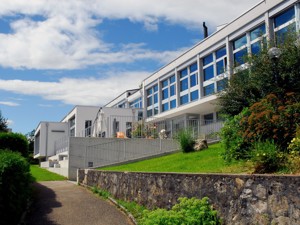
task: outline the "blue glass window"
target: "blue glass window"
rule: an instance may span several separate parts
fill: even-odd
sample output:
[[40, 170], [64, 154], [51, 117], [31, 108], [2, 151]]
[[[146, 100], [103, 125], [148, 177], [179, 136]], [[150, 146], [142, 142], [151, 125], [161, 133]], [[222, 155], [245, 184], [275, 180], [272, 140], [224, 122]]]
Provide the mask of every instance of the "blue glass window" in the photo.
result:
[[204, 96], [208, 96], [209, 95], [214, 94], [214, 84], [211, 84], [205, 87], [204, 88]]
[[225, 72], [225, 67], [224, 62], [222, 59], [220, 62], [219, 60], [216, 64], [217, 70], [217, 75], [221, 74]]
[[247, 40], [246, 36], [244, 36], [238, 39], [233, 42], [233, 49], [235, 50], [247, 44]]
[[157, 115], [159, 111], [158, 112], [158, 107], [155, 107], [154, 110], [154, 115]]
[[294, 7], [291, 7], [291, 8], [282, 13], [274, 18], [274, 22], [275, 28], [276, 28], [290, 21], [295, 18], [295, 11]]
[[168, 94], [168, 88], [167, 88], [163, 90], [162, 93], [162, 100], [164, 100], [168, 98], [169, 97]]
[[218, 92], [224, 90], [226, 87], [228, 82], [228, 78], [225, 78], [219, 81], [217, 81], [217, 90]]
[[147, 106], [151, 106], [152, 104], [152, 97], [148, 97], [147, 100]]
[[153, 87], [153, 91], [156, 92], [158, 91], [158, 85], [156, 85]]
[[170, 96], [174, 96], [176, 93], [175, 85], [171, 85], [173, 86], [170, 86]]
[[207, 65], [213, 62], [213, 54], [211, 54], [203, 58], [203, 66]]
[[197, 63], [195, 63], [191, 65], [190, 68], [190, 73], [194, 72], [195, 71], [198, 69]]
[[166, 103], [162, 105], [162, 112], [164, 112], [168, 110], [169, 110], [169, 103]]
[[246, 57], [248, 53], [247, 48], [245, 48], [239, 51], [234, 54], [234, 58], [235, 66], [237, 66], [241, 65], [245, 63], [245, 57]]
[[170, 102], [170, 109], [176, 108], [176, 99], [175, 99], [171, 101]]
[[185, 95], [180, 97], [180, 103], [181, 105], [185, 104], [189, 102], [188, 94]]
[[180, 82], [180, 91], [183, 91], [188, 89], [188, 78], [185, 79], [181, 81]]
[[296, 24], [294, 23], [288, 26], [281, 29], [276, 32], [275, 35], [277, 45], [279, 44], [283, 44], [286, 37], [288, 33], [289, 32], [296, 31]]
[[190, 97], [191, 101], [194, 101], [199, 99], [199, 94], [198, 90], [191, 92]]
[[190, 87], [193, 87], [197, 85], [198, 84], [197, 79], [198, 74], [197, 73], [190, 76]]
[[175, 75], [174, 75], [170, 77], [170, 84], [174, 83], [175, 81]]
[[251, 46], [251, 53], [255, 55], [256, 54], [258, 54], [261, 50], [261, 43], [259, 42], [255, 42], [257, 43], [253, 43]]
[[168, 80], [164, 80], [162, 83], [162, 87], [164, 88], [164, 87], [168, 86]]
[[186, 67], [184, 70], [180, 71], [180, 78], [182, 78], [188, 75], [188, 71]]
[[158, 94], [154, 94], [154, 101], [153, 99], [154, 103], [155, 105], [158, 101]]
[[222, 48], [216, 51], [216, 57], [217, 59], [222, 57], [226, 55], [226, 48], [224, 48], [226, 47]]
[[147, 110], [147, 117], [151, 117], [153, 115], [152, 110], [151, 108], [151, 110]]
[[204, 70], [204, 81], [206, 81], [213, 78], [214, 76], [214, 70], [213, 65], [205, 69]]
[[266, 33], [266, 29], [265, 24], [264, 24], [260, 26], [251, 31], [250, 34], [251, 41], [252, 41], [262, 36]]
[[153, 88], [151, 88], [147, 90], [147, 96], [151, 95], [153, 90], [151, 89]]

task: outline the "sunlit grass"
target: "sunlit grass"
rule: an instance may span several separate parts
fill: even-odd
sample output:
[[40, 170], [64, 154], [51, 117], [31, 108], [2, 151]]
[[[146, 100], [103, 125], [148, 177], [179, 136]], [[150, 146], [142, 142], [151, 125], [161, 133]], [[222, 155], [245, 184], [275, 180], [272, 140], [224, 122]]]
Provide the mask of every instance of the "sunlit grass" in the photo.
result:
[[222, 157], [222, 153], [225, 152], [220, 143], [216, 144], [210, 145], [208, 149], [199, 152], [185, 153], [180, 152], [165, 156], [137, 162], [133, 163], [110, 167], [100, 168], [102, 170], [120, 171], [139, 172], [178, 172], [201, 173], [250, 173], [252, 172], [250, 163], [244, 162], [234, 162], [230, 164], [226, 163]]
[[66, 180], [66, 177], [64, 177], [60, 175], [53, 173], [45, 169], [41, 168], [37, 165], [31, 165], [30, 167], [30, 171], [35, 182], [44, 181], [51, 181]]

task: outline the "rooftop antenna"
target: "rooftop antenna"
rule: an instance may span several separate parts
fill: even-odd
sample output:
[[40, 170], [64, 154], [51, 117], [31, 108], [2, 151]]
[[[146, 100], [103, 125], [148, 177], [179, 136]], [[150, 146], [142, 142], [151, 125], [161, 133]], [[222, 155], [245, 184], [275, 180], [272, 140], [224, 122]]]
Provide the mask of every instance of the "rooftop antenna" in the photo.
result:
[[205, 26], [205, 22], [203, 22], [203, 27], [204, 39], [208, 37], [208, 29], [206, 25]]

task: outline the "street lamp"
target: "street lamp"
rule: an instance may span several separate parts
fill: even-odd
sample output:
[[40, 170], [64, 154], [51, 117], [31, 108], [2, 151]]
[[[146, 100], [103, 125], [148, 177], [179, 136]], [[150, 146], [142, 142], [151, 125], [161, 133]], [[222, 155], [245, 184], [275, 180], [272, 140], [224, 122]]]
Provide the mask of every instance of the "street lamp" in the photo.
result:
[[281, 53], [281, 49], [276, 47], [273, 47], [268, 50], [268, 55], [271, 60], [273, 64], [273, 74], [274, 80], [277, 85], [279, 84], [278, 80], [279, 76], [278, 75], [278, 71], [277, 67], [278, 61], [280, 57], [282, 52]]

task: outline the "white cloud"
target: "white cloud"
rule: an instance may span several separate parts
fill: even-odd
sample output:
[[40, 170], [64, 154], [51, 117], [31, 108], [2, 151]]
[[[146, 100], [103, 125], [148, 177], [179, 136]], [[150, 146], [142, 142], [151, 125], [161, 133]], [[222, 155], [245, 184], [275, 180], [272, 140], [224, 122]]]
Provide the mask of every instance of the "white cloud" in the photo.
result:
[[[161, 55], [173, 55], [179, 52], [154, 52], [144, 47], [114, 50], [114, 46], [101, 40], [101, 33], [94, 27], [105, 19], [128, 19], [134, 22], [142, 22], [148, 31], [158, 31], [158, 21], [181, 25], [201, 30], [203, 20], [212, 27], [233, 19], [258, 1], [248, 0], [232, 0], [228, 1], [212, 0], [208, 1], [204, 0], [142, 0], [64, 0], [31, 0], [27, 1], [21, 0], [2, 0], [0, 4], [0, 16], [15, 15], [24, 15], [13, 18], [10, 25], [12, 30], [10, 34], [0, 33], [0, 64], [4, 67], [38, 69], [68, 69], [83, 68], [92, 65], [119, 63], [127, 63], [142, 59], [149, 59], [161, 61]], [[40, 20], [32, 19], [32, 16], [41, 16]]]
[[131, 89], [138, 88], [143, 79], [150, 75], [149, 73], [144, 71], [137, 71], [133, 72], [123, 72], [116, 75], [115, 73], [107, 74], [102, 78], [97, 79], [95, 78], [77, 79], [63, 78], [56, 82], [25, 81], [19, 80], [0, 80], [0, 90], [8, 91], [19, 94], [40, 96], [41, 97], [48, 100], [57, 100], [67, 104], [78, 105], [101, 105], [105, 104], [126, 90]]
[[14, 124], [14, 121], [10, 120], [8, 120], [6, 121], [8, 126], [10, 126]]
[[2, 105], [14, 107], [19, 106], [19, 104], [14, 102], [8, 101], [0, 101], [0, 105]]

